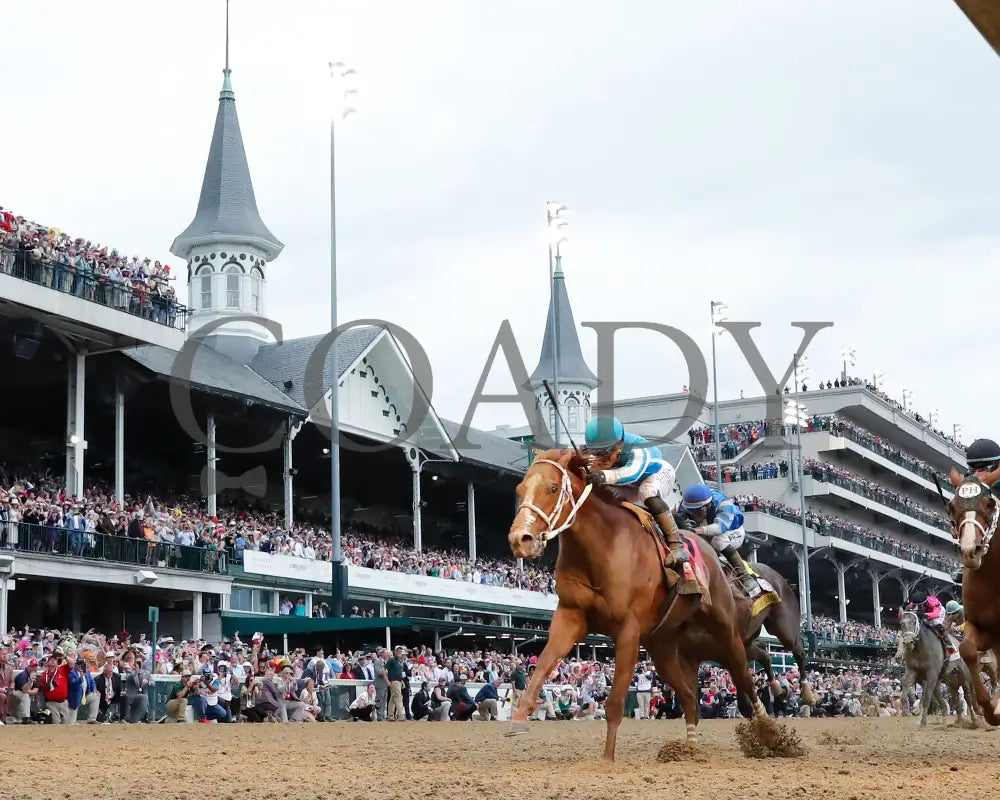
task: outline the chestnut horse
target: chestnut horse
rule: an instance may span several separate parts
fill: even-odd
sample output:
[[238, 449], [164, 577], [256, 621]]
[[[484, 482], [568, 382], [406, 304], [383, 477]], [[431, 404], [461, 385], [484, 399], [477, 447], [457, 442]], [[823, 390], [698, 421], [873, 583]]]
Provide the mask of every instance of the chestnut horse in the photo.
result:
[[607, 726], [604, 759], [614, 760], [616, 740], [641, 641], [652, 657], [658, 672], [669, 680], [684, 706], [688, 741], [696, 740], [697, 706], [694, 681], [681, 679], [688, 656], [679, 652], [678, 643], [696, 642], [698, 653], [709, 653], [730, 673], [738, 691], [752, 699], [754, 724], [763, 738], [773, 736], [778, 731], [757, 696], [748, 669], [740, 617], [731, 587], [709, 544], [698, 537], [691, 537], [705, 567], [712, 605], [704, 606], [699, 595], [677, 595], [667, 588], [656, 543], [633, 514], [616, 503], [606, 488], [593, 489], [586, 484], [587, 460], [572, 450], [550, 450], [537, 457], [516, 489], [520, 502], [507, 538], [515, 558], [538, 558], [551, 538], [565, 532], [555, 569], [558, 604], [550, 624], [548, 641], [538, 660], [532, 677], [513, 713], [509, 734], [525, 733], [543, 684], [556, 662], [589, 633], [605, 634], [615, 641], [615, 675], [606, 705]]
[[948, 504], [953, 524], [952, 535], [959, 540], [964, 569], [963, 580], [963, 603], [965, 611], [965, 629], [959, 651], [971, 674], [974, 692], [987, 723], [993, 726], [1000, 725], [1000, 717], [984, 684], [979, 664], [979, 652], [990, 650], [1000, 660], [1000, 548], [990, 548], [1000, 520], [1000, 501], [997, 496], [1000, 468], [990, 471], [980, 471], [964, 477], [954, 467], [949, 476], [956, 495]]

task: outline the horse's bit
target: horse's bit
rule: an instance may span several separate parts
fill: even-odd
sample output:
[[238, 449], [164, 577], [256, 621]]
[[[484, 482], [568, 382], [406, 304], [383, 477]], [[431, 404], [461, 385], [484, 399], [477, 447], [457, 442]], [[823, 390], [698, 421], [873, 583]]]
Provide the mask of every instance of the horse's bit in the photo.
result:
[[[984, 555], [988, 552], [990, 544], [1000, 522], [1000, 498], [994, 496], [994, 510], [988, 526], [984, 526], [979, 520], [975, 510], [964, 510], [964, 518], [956, 527], [961, 538], [961, 529], [970, 524], [976, 527], [982, 535], [982, 546]], [[965, 480], [956, 490], [956, 496], [965, 500], [978, 499], [984, 490], [989, 494], [994, 494], [993, 489], [974, 476]]]
[[[562, 474], [559, 496], [551, 514], [547, 514], [537, 506], [529, 502], [522, 502], [518, 509], [525, 508], [535, 513], [545, 522], [547, 529], [540, 533], [539, 538], [544, 543], [549, 541], [571, 526], [575, 520], [578, 511], [589, 495], [592, 489], [590, 484], [586, 485], [578, 500], [573, 501], [572, 484], [569, 472], [559, 463], [546, 459], [535, 459], [534, 464], [545, 463], [556, 467]], [[572, 504], [565, 521], [557, 528], [553, 527], [566, 504]]]

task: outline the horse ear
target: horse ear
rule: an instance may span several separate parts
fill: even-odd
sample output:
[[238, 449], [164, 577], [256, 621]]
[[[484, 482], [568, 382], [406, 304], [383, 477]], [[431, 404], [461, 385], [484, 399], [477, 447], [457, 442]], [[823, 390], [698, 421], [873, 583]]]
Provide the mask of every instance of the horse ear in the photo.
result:
[[961, 474], [957, 469], [953, 467], [950, 472], [949, 477], [951, 483], [953, 488], [957, 488], [962, 482], [963, 478]]

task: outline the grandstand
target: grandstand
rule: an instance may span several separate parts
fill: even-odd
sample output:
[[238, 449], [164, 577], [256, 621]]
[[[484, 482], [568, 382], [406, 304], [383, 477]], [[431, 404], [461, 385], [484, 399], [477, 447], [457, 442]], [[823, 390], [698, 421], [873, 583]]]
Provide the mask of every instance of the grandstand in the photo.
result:
[[[0, 628], [71, 626], [73, 630], [146, 630], [148, 606], [158, 606], [160, 631], [186, 640], [214, 640], [255, 629], [301, 642], [330, 634], [345, 646], [417, 644], [457, 637], [469, 648], [538, 651], [555, 604], [550, 553], [538, 564], [514, 564], [504, 538], [515, 506], [515, 486], [534, 455], [530, 430], [465, 431], [433, 410], [411, 420], [422, 388], [392, 332], [373, 326], [355, 328], [338, 339], [336, 381], [328, 336], [274, 342], [266, 312], [267, 279], [285, 247], [263, 221], [256, 202], [227, 67], [197, 210], [170, 249], [186, 266], [189, 308], [179, 303], [171, 285], [180, 272], [0, 210], [0, 365], [8, 381], [0, 439], [5, 451], [0, 509]], [[806, 476], [799, 487], [782, 421], [766, 419], [764, 397], [726, 401], [719, 406], [724, 438], [723, 483], [728, 492], [743, 497], [753, 549], [799, 587], [804, 567], [797, 493], [805, 492], [813, 609], [829, 618], [823, 637], [832, 647], [885, 648], [884, 620], [918, 584], [948, 593], [955, 560], [932, 476], [962, 462], [962, 449], [861, 381], [805, 393], [812, 418], [802, 438]], [[582, 355], [564, 276], [559, 267], [538, 365], [531, 378], [541, 418], [578, 438], [594, 412], [589, 397], [598, 382]], [[329, 472], [330, 391], [335, 382], [339, 396], [345, 565], [331, 564]], [[713, 475], [714, 449], [707, 410], [684, 441], [662, 447], [682, 486]], [[689, 397], [681, 395], [619, 401], [616, 413], [637, 433], [658, 434], [674, 426]], [[550, 377], [558, 377], [557, 410], [542, 383]], [[602, 637], [587, 638], [592, 657], [609, 643]], [[350, 616], [335, 619], [328, 611], [341, 600]]]

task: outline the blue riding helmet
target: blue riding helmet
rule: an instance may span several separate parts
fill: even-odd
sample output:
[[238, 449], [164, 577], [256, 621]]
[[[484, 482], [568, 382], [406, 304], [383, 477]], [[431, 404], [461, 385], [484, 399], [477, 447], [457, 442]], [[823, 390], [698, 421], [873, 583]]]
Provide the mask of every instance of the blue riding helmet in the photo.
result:
[[594, 417], [586, 424], [585, 439], [586, 446], [596, 449], [609, 448], [619, 444], [625, 436], [624, 428], [621, 422], [615, 417]]
[[684, 489], [681, 506], [687, 510], [692, 510], [704, 507], [710, 504], [712, 500], [712, 491], [710, 487], [703, 483], [698, 483], [690, 486]]
[[965, 609], [957, 601], [953, 600], [949, 600], [945, 607], [945, 612], [948, 614], [952, 614], [963, 611]]

